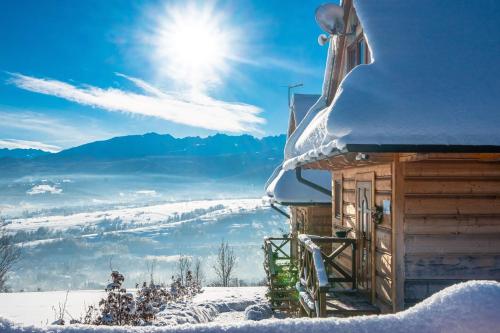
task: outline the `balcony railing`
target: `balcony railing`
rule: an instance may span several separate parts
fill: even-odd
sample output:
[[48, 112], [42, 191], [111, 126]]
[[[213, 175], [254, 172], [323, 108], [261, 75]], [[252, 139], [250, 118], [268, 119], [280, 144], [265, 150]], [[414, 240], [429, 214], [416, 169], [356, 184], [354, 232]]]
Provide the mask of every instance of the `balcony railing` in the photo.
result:
[[[299, 282], [298, 287], [301, 306], [308, 316], [321, 317], [327, 317], [327, 303], [328, 293], [334, 288], [336, 283], [347, 283], [351, 284], [351, 289], [355, 290], [357, 288], [356, 273], [356, 240], [349, 238], [327, 237], [308, 235], [303, 234], [298, 236], [299, 250]], [[351, 250], [350, 271], [340, 265], [338, 258], [343, 252]]]

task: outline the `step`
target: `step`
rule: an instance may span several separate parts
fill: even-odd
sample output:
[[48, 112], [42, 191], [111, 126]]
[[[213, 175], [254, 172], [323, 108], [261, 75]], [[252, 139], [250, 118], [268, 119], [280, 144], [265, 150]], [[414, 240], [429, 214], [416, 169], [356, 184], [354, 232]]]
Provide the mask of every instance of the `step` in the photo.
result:
[[362, 315], [379, 314], [380, 312], [379, 308], [370, 303], [369, 297], [365, 294], [354, 291], [338, 291], [327, 294], [327, 316], [337, 316], [341, 317], [350, 316]]

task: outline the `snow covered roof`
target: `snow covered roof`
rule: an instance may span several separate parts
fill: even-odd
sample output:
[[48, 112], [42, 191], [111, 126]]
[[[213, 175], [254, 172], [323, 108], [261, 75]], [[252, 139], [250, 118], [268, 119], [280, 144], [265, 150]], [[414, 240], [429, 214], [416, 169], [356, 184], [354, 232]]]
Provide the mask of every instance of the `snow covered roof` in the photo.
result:
[[407, 145], [407, 150], [437, 147], [443, 151], [452, 146], [462, 147], [467, 146], [487, 150], [500, 145], [500, 108], [500, 64], [498, 60], [500, 49], [500, 1], [475, 2], [471, 1], [431, 1], [423, 3], [418, 0], [399, 1], [387, 0], [354, 0], [354, 4], [373, 58], [373, 63], [358, 66], [344, 78], [331, 105], [306, 116], [311, 118], [305, 126], [300, 126], [287, 143], [285, 150], [285, 168], [294, 168], [298, 163], [307, 162], [358, 145], [365, 148], [369, 146], [390, 147], [396, 151]]
[[[267, 196], [273, 201], [282, 204], [290, 205], [313, 204], [331, 204], [331, 197], [299, 182], [296, 177], [295, 170], [284, 171], [281, 166], [275, 170], [275, 171], [269, 179], [265, 188]], [[317, 170], [302, 170], [302, 177], [326, 188], [331, 188], [331, 174], [329, 171]]]
[[[318, 99], [319, 99], [320, 95], [316, 94], [306, 94], [294, 93], [292, 98], [291, 111], [295, 124], [295, 128], [299, 124], [300, 124], [307, 113], [311, 106], [313, 106]], [[290, 117], [290, 122], [292, 119]]]

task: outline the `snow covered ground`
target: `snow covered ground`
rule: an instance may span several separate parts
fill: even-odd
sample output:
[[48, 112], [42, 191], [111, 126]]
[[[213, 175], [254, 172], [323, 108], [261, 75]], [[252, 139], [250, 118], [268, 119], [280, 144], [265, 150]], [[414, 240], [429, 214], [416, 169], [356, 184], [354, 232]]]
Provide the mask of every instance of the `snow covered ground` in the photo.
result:
[[[165, 311], [159, 315], [164, 323], [171, 325], [182, 323], [192, 323], [216, 321], [228, 323], [239, 320], [244, 320], [244, 311], [247, 306], [264, 302], [266, 289], [262, 287], [246, 287], [224, 288], [206, 287], [202, 293], [195, 296], [191, 302], [183, 304], [174, 304]], [[53, 308], [57, 309], [60, 304], [64, 304], [67, 295], [66, 307], [67, 311], [66, 319], [77, 318], [81, 317], [86, 307], [92, 305], [97, 305], [99, 300], [107, 294], [103, 291], [95, 290], [67, 291], [6, 293], [0, 293], [0, 317], [6, 318], [17, 324], [30, 325], [48, 325], [55, 320], [55, 312]]]
[[274, 332], [315, 333], [333, 333], [337, 332], [348, 333], [362, 332], [379, 333], [411, 333], [415, 332], [438, 333], [446, 332], [463, 333], [469, 332], [482, 333], [492, 333], [499, 332], [500, 320], [498, 313], [500, 306], [500, 283], [487, 281], [472, 281], [447, 288], [435, 294], [426, 300], [407, 310], [398, 314], [365, 316], [348, 318], [308, 319], [272, 319], [255, 322], [251, 321], [216, 322], [205, 324], [158, 327], [133, 327], [57, 326], [42, 327], [18, 325], [6, 319], [0, 319], [0, 333], [41, 333], [56, 332], [60, 333], [135, 332], [178, 332], [189, 333], [193, 332], [214, 333], [224, 332], [229, 333], [270, 333]]
[[81, 291], [72, 291], [68, 293], [65, 291], [39, 292], [0, 293], [0, 313], [2, 317], [9, 319], [16, 323], [31, 325], [46, 325], [55, 321], [55, 313], [53, 307], [58, 308], [59, 304], [64, 304], [67, 293], [68, 296], [66, 305], [68, 313], [77, 319], [83, 312], [86, 306], [97, 304], [100, 299], [105, 296], [104, 290], [100, 291], [96, 290], [83, 290]]

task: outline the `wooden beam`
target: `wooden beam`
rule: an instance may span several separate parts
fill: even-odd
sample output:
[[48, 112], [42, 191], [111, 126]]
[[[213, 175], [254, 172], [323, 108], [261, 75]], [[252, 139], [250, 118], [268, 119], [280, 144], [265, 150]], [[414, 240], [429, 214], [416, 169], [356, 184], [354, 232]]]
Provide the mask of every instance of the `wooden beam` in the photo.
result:
[[[376, 224], [372, 221], [370, 221], [372, 225], [371, 226], [371, 248], [370, 252], [371, 258], [370, 260], [371, 264], [371, 300], [372, 304], [375, 304], [376, 298], [376, 239], [377, 235], [376, 228]], [[375, 172], [371, 172], [371, 209], [372, 211], [376, 209], [376, 192], [375, 194], [376, 186], [376, 176]]]
[[427, 160], [442, 161], [470, 160], [483, 161], [500, 161], [500, 153], [407, 153], [405, 154], [400, 154], [399, 158], [401, 162], [414, 162]]
[[393, 311], [396, 312], [404, 309], [404, 284], [405, 280], [404, 261], [405, 252], [404, 237], [404, 184], [405, 164], [401, 162], [397, 153], [392, 164], [392, 215], [392, 279], [393, 283], [392, 288], [392, 295]]

